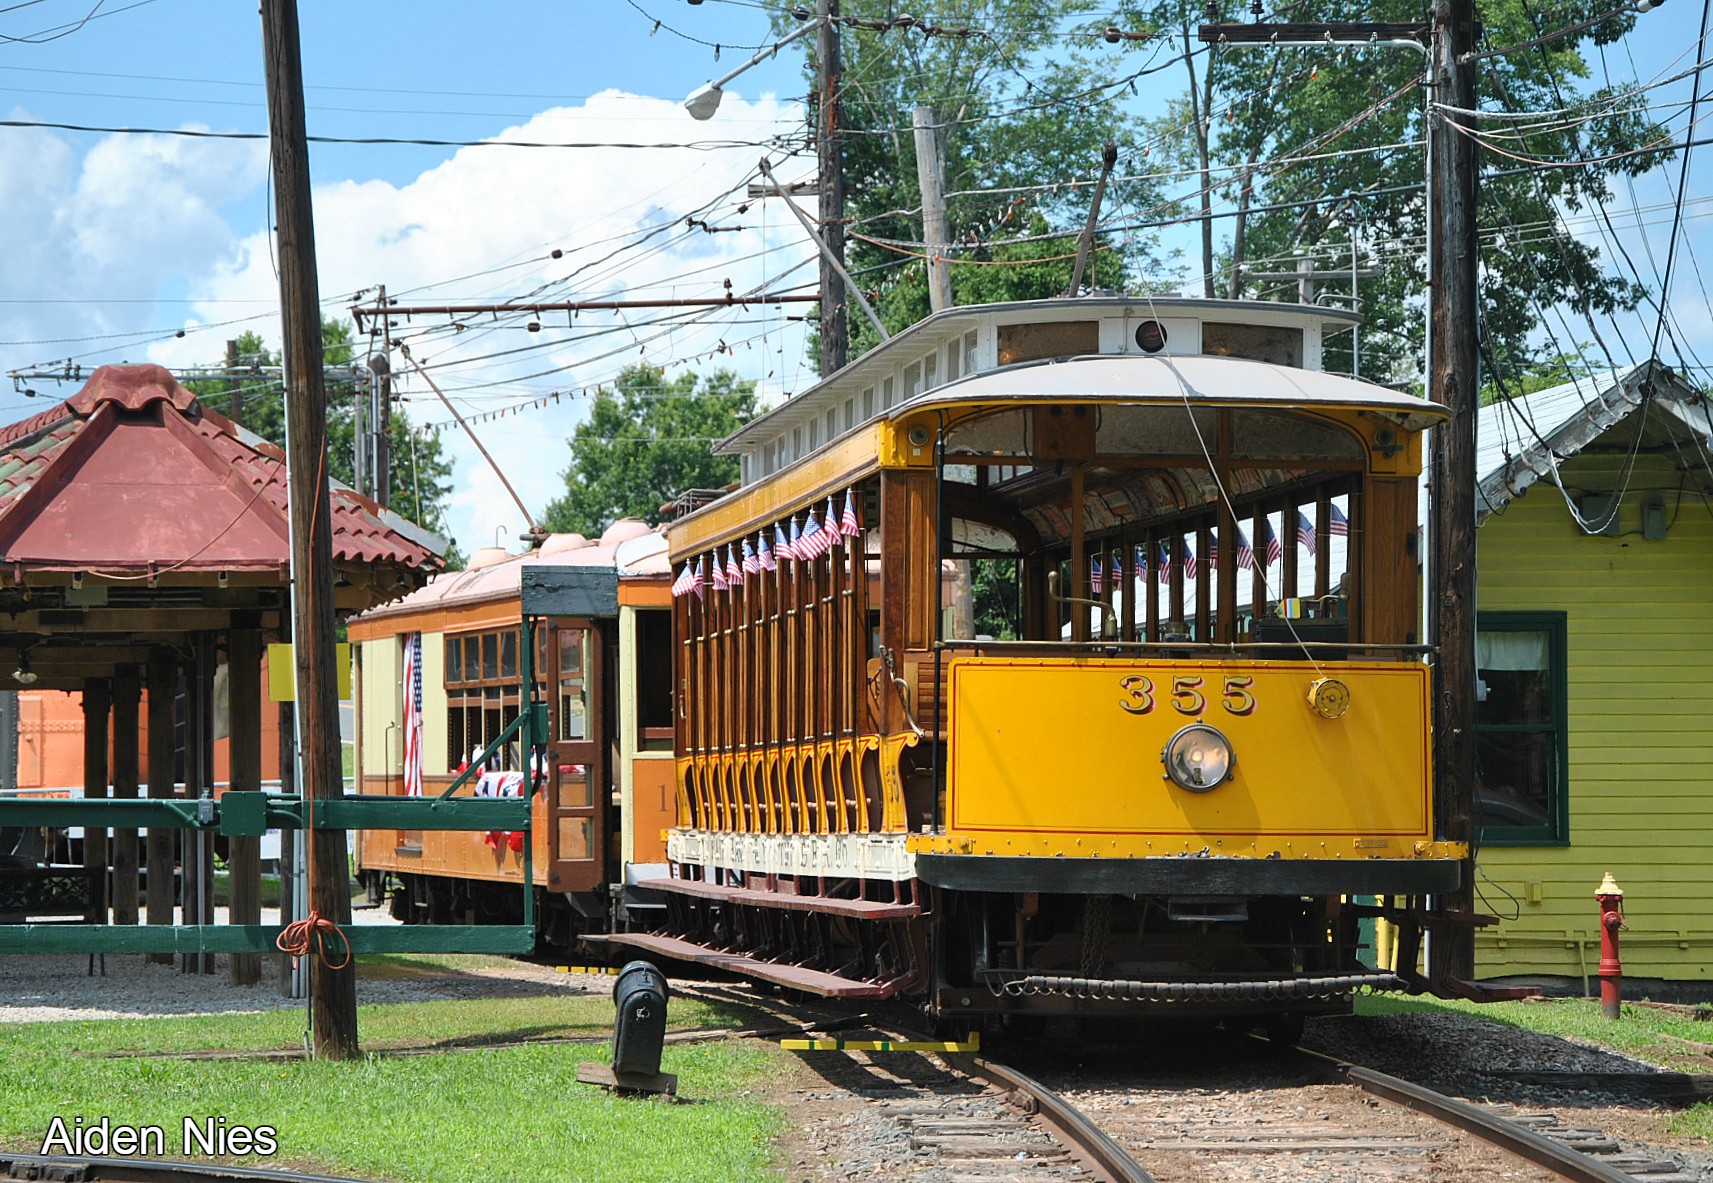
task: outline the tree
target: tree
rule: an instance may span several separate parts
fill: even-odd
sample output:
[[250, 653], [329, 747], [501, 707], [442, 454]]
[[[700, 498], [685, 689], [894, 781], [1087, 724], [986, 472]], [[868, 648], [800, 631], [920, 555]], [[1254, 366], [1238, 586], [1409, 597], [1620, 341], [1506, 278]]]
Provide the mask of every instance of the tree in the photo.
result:
[[[393, 408], [388, 435], [391, 459], [388, 506], [401, 516], [438, 533], [446, 533], [445, 500], [450, 491], [451, 461], [445, 456], [438, 435], [417, 431], [402, 408]], [[231, 384], [217, 380], [194, 380], [186, 384], [208, 407], [230, 415], [235, 386], [237, 398], [236, 420], [245, 428], [283, 448], [285, 443], [284, 386], [278, 375], [279, 355], [266, 349], [261, 336], [247, 331], [235, 341], [240, 366], [251, 367], [251, 374], [238, 376]], [[327, 317], [322, 325], [328, 395], [327, 434], [329, 476], [354, 486], [357, 448], [355, 414], [357, 398], [367, 398], [366, 377], [350, 366], [354, 355], [352, 325]], [[462, 566], [455, 545], [446, 556], [449, 567]]]
[[[1203, 217], [1203, 262], [1209, 294], [1295, 297], [1294, 284], [1246, 279], [1244, 271], [1291, 272], [1302, 258], [1313, 259], [1327, 290], [1348, 298], [1350, 285], [1335, 274], [1351, 265], [1353, 238], [1362, 268], [1377, 267], [1381, 275], [1360, 281], [1363, 376], [1407, 380], [1416, 376], [1422, 354], [1427, 218], [1423, 191], [1421, 55], [1401, 49], [1231, 48], [1216, 54], [1190, 40], [1204, 12], [1201, 0], [1167, 0], [1143, 11], [1156, 28], [1173, 30], [1189, 71], [1190, 90], [1149, 130], [1166, 149], [1181, 147], [1173, 162], [1203, 171], [1198, 194], [1182, 204], [1186, 217], [1210, 213], [1214, 197], [1238, 210], [1224, 256], [1214, 257], [1211, 218]], [[1526, 373], [1565, 347], [1537, 336], [1547, 309], [1565, 300], [1592, 314], [1634, 308], [1646, 293], [1635, 282], [1608, 271], [1597, 245], [1567, 233], [1560, 213], [1602, 205], [1615, 178], [1644, 172], [1669, 156], [1637, 150], [1664, 139], [1664, 131], [1610, 89], [1578, 91], [1589, 71], [1580, 47], [1608, 45], [1628, 32], [1636, 17], [1592, 0], [1571, 0], [1544, 19], [1526, 0], [1491, 0], [1481, 6], [1487, 47], [1506, 48], [1606, 14], [1584, 31], [1482, 58], [1477, 67], [1482, 108], [1507, 112], [1578, 110], [1567, 116], [1501, 125], [1503, 152], [1482, 150], [1480, 220], [1483, 236], [1480, 310], [1485, 353], [1507, 375]], [[1273, 19], [1302, 22], [1349, 19], [1347, 8], [1325, 0], [1295, 0]], [[1420, 4], [1381, 0], [1361, 14], [1372, 21], [1419, 21]], [[1328, 337], [1327, 368], [1351, 370], [1350, 335]], [[1530, 167], [1546, 160], [1589, 162], [1576, 168]]]
[[614, 521], [628, 516], [657, 521], [661, 507], [688, 489], [718, 489], [739, 478], [737, 459], [711, 453], [712, 443], [734, 432], [758, 412], [753, 383], [724, 370], [701, 376], [688, 371], [668, 381], [657, 367], [637, 365], [623, 370], [610, 389], [597, 394], [588, 419], [579, 424], [569, 442], [572, 463], [565, 473], [566, 493], [548, 506], [544, 524], [549, 530], [597, 536]]
[[[935, 7], [933, 22], [903, 17], [889, 0], [843, 0], [841, 5], [841, 158], [847, 181], [847, 265], [893, 333], [928, 315], [913, 118], [917, 105], [932, 107], [944, 158], [950, 238], [959, 246], [951, 271], [954, 302], [961, 304], [1063, 295], [1069, 288], [1077, 237], [1087, 218], [1090, 187], [1069, 184], [1098, 174], [1103, 144], [1110, 139], [1129, 153], [1135, 122], [1123, 115], [1118, 101], [1129, 94], [1120, 48], [1099, 37], [1064, 39], [1065, 18], [1089, 13], [1092, 28], [1106, 25], [1105, 10], [1089, 0], [1042, 5], [1032, 0], [949, 0]], [[1167, 270], [1151, 252], [1151, 238], [1102, 238], [1091, 272], [1096, 287], [1160, 286]], [[1106, 190], [1105, 213], [1152, 199], [1149, 185], [1118, 180]], [[852, 356], [876, 344], [877, 336], [865, 318], [852, 314], [850, 324]], [[787, 14], [777, 19], [780, 31], [794, 23]]]

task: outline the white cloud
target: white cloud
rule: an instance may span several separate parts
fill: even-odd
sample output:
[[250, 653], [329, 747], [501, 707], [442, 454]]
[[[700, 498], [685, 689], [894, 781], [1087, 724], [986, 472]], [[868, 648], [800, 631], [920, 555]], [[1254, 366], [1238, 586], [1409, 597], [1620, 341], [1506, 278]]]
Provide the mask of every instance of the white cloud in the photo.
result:
[[[744, 225], [743, 232], [684, 233], [683, 218], [750, 177], [762, 150], [747, 146], [705, 151], [687, 148], [597, 149], [464, 148], [405, 185], [350, 179], [314, 187], [320, 290], [325, 301], [381, 282], [406, 303], [475, 303], [519, 297], [542, 287], [544, 300], [718, 296], [725, 278], [742, 293], [814, 253], [787, 212], [756, 201], [740, 216], [728, 202], [712, 219], [717, 225]], [[603, 381], [637, 359], [669, 367], [728, 343], [735, 352], [693, 363], [703, 368], [729, 365], [771, 389], [801, 389], [808, 380], [800, 327], [784, 320], [798, 309], [770, 310], [765, 348], [751, 314], [665, 332], [638, 327], [660, 313], [582, 314], [573, 328], [562, 313], [542, 316], [542, 333], [476, 323], [456, 338], [444, 331], [446, 317], [424, 317], [396, 327], [467, 416]], [[498, 138], [523, 141], [612, 141], [669, 144], [728, 138], [725, 115], [746, 139], [759, 126], [801, 126], [801, 110], [768, 97], [749, 104], [729, 97], [719, 120], [695, 124], [676, 102], [607, 91], [575, 107], [550, 109]], [[581, 414], [574, 399], [474, 426], [534, 514], [563, 489], [567, 437]], [[492, 543], [499, 525], [513, 541], [524, 526], [510, 497], [455, 427], [442, 436], [457, 464], [449, 525], [465, 551]], [[206, 323], [230, 318], [234, 301], [273, 299], [278, 289], [265, 233], [205, 251], [194, 289], [211, 301], [198, 310]], [[439, 422], [450, 417], [408, 363], [395, 356], [394, 370], [414, 421]], [[207, 341], [193, 338], [154, 347], [153, 358], [169, 365], [218, 356]], [[644, 227], [677, 223], [641, 247], [596, 264]], [[196, 224], [193, 195], [185, 192], [171, 233]], [[815, 270], [794, 271], [792, 282], [813, 281]], [[170, 186], [161, 185], [159, 205], [167, 206]]]

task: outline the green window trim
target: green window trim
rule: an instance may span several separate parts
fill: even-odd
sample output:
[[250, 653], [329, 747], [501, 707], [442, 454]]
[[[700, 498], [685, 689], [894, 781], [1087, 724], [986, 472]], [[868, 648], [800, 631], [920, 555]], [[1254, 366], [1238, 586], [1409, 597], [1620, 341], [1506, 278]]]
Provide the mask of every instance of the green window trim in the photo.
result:
[[1477, 707], [1476, 738], [1479, 762], [1484, 739], [1492, 737], [1540, 735], [1548, 738], [1546, 748], [1552, 764], [1546, 775], [1545, 820], [1528, 823], [1508, 823], [1484, 819], [1479, 764], [1476, 800], [1476, 825], [1479, 844], [1495, 846], [1569, 846], [1568, 808], [1568, 707], [1567, 614], [1561, 611], [1489, 611], [1477, 613], [1477, 633], [1544, 633], [1547, 641], [1547, 694], [1551, 710], [1551, 720], [1501, 723], [1480, 721], [1481, 709]]

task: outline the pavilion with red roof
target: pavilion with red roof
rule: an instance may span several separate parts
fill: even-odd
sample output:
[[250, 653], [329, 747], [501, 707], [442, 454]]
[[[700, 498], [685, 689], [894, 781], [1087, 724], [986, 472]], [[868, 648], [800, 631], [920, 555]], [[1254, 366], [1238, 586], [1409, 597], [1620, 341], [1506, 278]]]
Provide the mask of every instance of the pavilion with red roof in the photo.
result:
[[[232, 789], [261, 788], [261, 663], [264, 642], [289, 639], [291, 565], [284, 451], [202, 404], [162, 366], [102, 366], [73, 398], [0, 431], [0, 687], [81, 690], [84, 699], [86, 797], [131, 797], [204, 796], [213, 791], [214, 682], [217, 665], [228, 667]], [[329, 482], [336, 613], [347, 616], [411, 592], [444, 566], [445, 541], [341, 484]], [[101, 879], [98, 920], [135, 924], [139, 912], [137, 832], [86, 832], [85, 861]], [[148, 922], [173, 923], [173, 832], [149, 835]], [[193, 852], [185, 851], [186, 916], [213, 911], [193, 880], [211, 880], [206, 857], [192, 877]], [[252, 857], [254, 839], [233, 839], [234, 881], [246, 876], [235, 860]], [[254, 923], [235, 896], [232, 923]], [[147, 745], [139, 731], [140, 703], [146, 703]]]

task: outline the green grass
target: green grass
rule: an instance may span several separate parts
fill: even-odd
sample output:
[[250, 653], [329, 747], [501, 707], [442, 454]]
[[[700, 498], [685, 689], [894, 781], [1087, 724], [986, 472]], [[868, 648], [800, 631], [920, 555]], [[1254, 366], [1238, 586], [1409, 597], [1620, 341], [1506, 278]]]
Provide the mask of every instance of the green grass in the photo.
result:
[[[1513, 1002], [1477, 1004], [1451, 1000], [1428, 1000], [1378, 995], [1357, 997], [1357, 1014], [1382, 1015], [1434, 1012], [1475, 1016], [1526, 1030], [1581, 1041], [1634, 1057], [1668, 1070], [1701, 1074], [1713, 1072], [1713, 1061], [1706, 1053], [1713, 1050], [1713, 1023], [1694, 1019], [1694, 1007], [1654, 1007], [1625, 1002], [1619, 1021], [1605, 1020], [1598, 1000], [1578, 998], [1541, 998]], [[1713, 1138], [1713, 1103], [1702, 1103], [1684, 1109], [1667, 1123], [1673, 1133]]]
[[[370, 1056], [358, 1062], [191, 1060], [132, 1054], [206, 1049], [267, 1050], [302, 1046], [304, 1019], [302, 1011], [207, 1017], [1, 1025], [0, 1147], [35, 1152], [54, 1116], [164, 1127], [169, 1155], [177, 1155], [184, 1117], [225, 1116], [229, 1125], [273, 1125], [280, 1148], [276, 1158], [255, 1162], [376, 1178], [450, 1183], [666, 1180], [772, 1181], [771, 1144], [783, 1118], [757, 1096], [788, 1061], [777, 1049], [749, 1041], [667, 1046], [662, 1070], [679, 1074], [681, 1095], [697, 1103], [673, 1105], [616, 1096], [574, 1080], [579, 1061], [606, 1061], [614, 1011], [608, 998], [551, 996], [360, 1007], [358, 1029], [370, 1050], [456, 1039], [590, 1037], [591, 1044], [487, 1048], [404, 1057]], [[673, 1027], [728, 1025], [740, 1019], [734, 1011], [679, 998], [672, 1003]]]
[[[276, 908], [280, 906], [281, 882], [278, 875], [265, 875], [261, 877], [260, 906], [266, 908]], [[221, 907], [230, 906], [230, 874], [224, 870], [216, 870], [214, 884], [215, 905]]]

